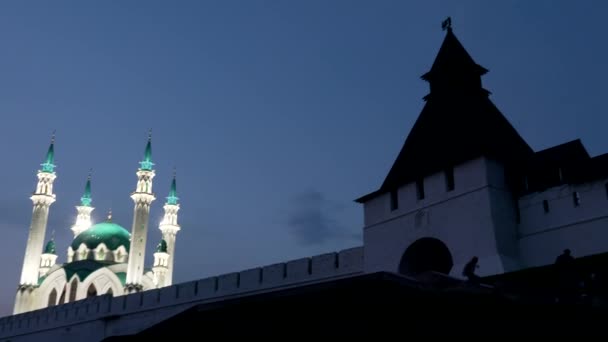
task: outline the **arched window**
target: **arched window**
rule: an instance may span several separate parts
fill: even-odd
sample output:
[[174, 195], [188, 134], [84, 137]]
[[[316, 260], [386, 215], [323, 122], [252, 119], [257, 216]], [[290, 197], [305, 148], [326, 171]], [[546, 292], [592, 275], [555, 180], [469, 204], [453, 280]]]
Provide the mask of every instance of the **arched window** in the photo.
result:
[[88, 289], [87, 292], [87, 298], [95, 296], [97, 296], [97, 291], [95, 286], [93, 285], [95, 284], [91, 284]]
[[111, 295], [112, 296], [113, 296], [113, 292], [112, 288], [109, 288], [106, 293], [107, 294]]
[[60, 305], [65, 303], [66, 291], [66, 286], [68, 285], [65, 285], [60, 297], [59, 302], [58, 304]]
[[57, 293], [56, 289], [53, 289], [50, 294], [49, 297], [48, 301], [48, 305], [46, 306], [53, 306], [57, 304]]
[[71, 283], [70, 287], [69, 302], [73, 302], [76, 300], [76, 296], [78, 283], [76, 278], [75, 277]]
[[106, 252], [105, 249], [101, 248], [100, 248], [97, 254], [97, 259], [102, 261], [105, 260], [106, 256]]

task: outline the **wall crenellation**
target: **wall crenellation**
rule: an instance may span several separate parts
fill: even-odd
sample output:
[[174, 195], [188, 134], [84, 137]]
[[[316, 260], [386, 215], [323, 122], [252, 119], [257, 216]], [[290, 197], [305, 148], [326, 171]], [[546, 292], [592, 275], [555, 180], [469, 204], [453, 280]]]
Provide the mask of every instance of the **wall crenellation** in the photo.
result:
[[108, 294], [88, 298], [74, 302], [20, 314], [0, 318], [0, 337], [13, 336], [38, 330], [52, 329], [84, 321], [96, 320], [102, 318], [107, 319], [125, 314], [177, 304], [183, 304], [199, 300], [211, 300], [227, 296], [311, 281], [312, 282], [328, 278], [362, 272], [363, 268], [363, 247], [355, 247], [335, 253], [328, 253], [306, 258], [245, 270], [178, 284], [162, 288], [126, 295], [114, 297]]

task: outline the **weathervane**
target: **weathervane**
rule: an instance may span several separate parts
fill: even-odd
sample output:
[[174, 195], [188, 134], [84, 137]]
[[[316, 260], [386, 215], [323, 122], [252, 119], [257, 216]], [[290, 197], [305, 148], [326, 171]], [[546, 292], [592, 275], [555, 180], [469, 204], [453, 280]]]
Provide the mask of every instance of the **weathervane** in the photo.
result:
[[442, 30], [451, 29], [451, 17], [446, 17], [448, 18], [443, 21], [442, 22]]

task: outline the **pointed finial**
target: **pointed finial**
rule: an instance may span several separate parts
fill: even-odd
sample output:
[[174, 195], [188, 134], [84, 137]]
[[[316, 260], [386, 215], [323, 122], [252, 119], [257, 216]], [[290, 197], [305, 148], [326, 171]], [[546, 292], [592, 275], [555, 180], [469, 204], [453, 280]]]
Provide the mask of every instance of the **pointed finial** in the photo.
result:
[[56, 254], [56, 246], [54, 240], [54, 235], [55, 231], [53, 229], [52, 233], [51, 238], [47, 243], [44, 249], [43, 253], [48, 254]]
[[42, 168], [41, 172], [52, 173], [53, 173], [56, 165], [54, 163], [54, 150], [55, 134], [55, 130], [53, 130], [53, 131], [50, 144], [46, 155], [44, 163], [41, 164]]
[[111, 222], [112, 220], [112, 210], [110, 207], [107, 218], [107, 222]]
[[169, 195], [167, 198], [167, 204], [173, 205], [177, 205], [178, 203], [179, 198], [177, 197], [176, 184], [176, 174], [175, 167], [173, 173], [173, 178], [171, 184]]
[[156, 252], [167, 253], [167, 244], [165, 240], [163, 239], [161, 239], [161, 240], [157, 246], [156, 251]]
[[173, 170], [173, 179], [176, 179], [176, 168], [174, 165]]
[[451, 17], [448, 16], [443, 22], [442, 20], [442, 30], [451, 30]]
[[92, 200], [91, 195], [91, 181], [92, 169], [90, 169], [89, 172], [85, 186], [84, 193], [82, 197], [81, 198], [81, 205], [86, 207], [90, 207], [91, 205]]
[[151, 146], [151, 136], [152, 132], [150, 128], [149, 132], [148, 141], [146, 145], [143, 162], [142, 160], [140, 163], [140, 168], [143, 170], [151, 171], [153, 169], [154, 163], [152, 162], [152, 158], [151, 153], [152, 155]]

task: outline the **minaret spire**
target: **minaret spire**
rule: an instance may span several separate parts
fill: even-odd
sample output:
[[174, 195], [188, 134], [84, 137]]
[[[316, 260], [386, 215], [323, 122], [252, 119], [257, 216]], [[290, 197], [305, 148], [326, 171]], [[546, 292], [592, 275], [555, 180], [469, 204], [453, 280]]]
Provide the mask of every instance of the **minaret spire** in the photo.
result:
[[38, 284], [41, 256], [42, 255], [50, 205], [55, 202], [56, 197], [53, 191], [53, 183], [56, 178], [54, 159], [54, 146], [55, 138], [53, 133], [50, 145], [46, 155], [45, 161], [41, 164], [42, 168], [37, 172], [38, 182], [35, 191], [30, 198], [33, 203], [33, 211], [32, 216], [20, 280], [14, 308], [14, 313], [19, 313], [28, 311], [32, 309], [32, 291]]
[[158, 228], [161, 230], [163, 239], [160, 243], [165, 245], [164, 251], [167, 255], [166, 270], [160, 270], [164, 273], [162, 277], [158, 277], [159, 281], [156, 285], [160, 287], [171, 285], [175, 252], [176, 233], [181, 229], [177, 221], [178, 217], [179, 206], [176, 185], [176, 174], [174, 168], [173, 176], [167, 201], [164, 206], [164, 216]]
[[92, 169], [90, 169], [89, 172], [85, 186], [84, 193], [82, 197], [81, 198], [81, 205], [84, 206], [90, 206], [92, 201], [91, 196], [91, 183]]
[[91, 218], [91, 212], [95, 209], [91, 205], [92, 201], [91, 194], [91, 180], [92, 170], [89, 170], [89, 172], [85, 186], [83, 195], [80, 200], [80, 205], [76, 206], [77, 212], [77, 218], [75, 223], [71, 229], [73, 232], [75, 237], [82, 232], [86, 230], [92, 225]]
[[152, 133], [151, 128], [148, 135], [148, 141], [145, 149], [144, 158], [140, 163], [140, 167], [142, 170], [151, 171], [154, 165], [152, 161], [152, 154], [151, 145]]
[[53, 173], [55, 168], [54, 161], [54, 151], [55, 135], [55, 131], [53, 131], [50, 144], [48, 149], [44, 163], [41, 164], [42, 168], [42, 172]]
[[131, 233], [131, 244], [130, 248], [125, 289], [126, 294], [143, 290], [142, 278], [144, 269], [145, 251], [149, 218], [149, 213], [151, 204], [155, 199], [152, 189], [153, 179], [155, 175], [153, 168], [151, 144], [151, 131], [150, 129], [144, 155], [144, 159], [140, 162], [140, 167], [136, 173], [138, 178], [136, 189], [131, 195], [135, 205], [134, 212], [133, 223]]

